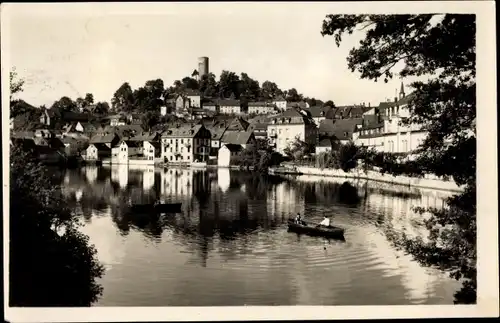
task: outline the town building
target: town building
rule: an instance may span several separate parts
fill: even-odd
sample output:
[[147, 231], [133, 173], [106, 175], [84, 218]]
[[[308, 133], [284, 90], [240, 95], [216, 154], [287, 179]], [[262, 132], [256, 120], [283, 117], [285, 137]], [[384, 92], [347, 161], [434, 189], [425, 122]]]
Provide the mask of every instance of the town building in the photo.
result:
[[249, 121], [251, 122], [250, 123], [247, 129], [248, 131], [252, 131], [253, 132], [256, 139], [267, 139], [267, 132], [268, 126], [271, 121], [271, 117], [261, 115], [263, 116], [258, 116]]
[[217, 113], [219, 112], [219, 106], [217, 101], [212, 99], [205, 99], [202, 103], [202, 105], [203, 109], [211, 111]]
[[177, 163], [191, 163], [197, 161], [207, 161], [210, 151], [210, 145], [211, 135], [209, 130], [202, 125], [191, 125], [187, 124], [183, 125], [180, 124], [175, 127], [170, 128], [162, 134], [162, 159], [164, 162]]
[[287, 102], [283, 96], [279, 96], [273, 100], [273, 104], [276, 106], [279, 111], [285, 111], [287, 108]]
[[236, 145], [241, 145], [244, 149], [248, 145], [255, 143], [256, 140], [254, 135], [253, 132], [249, 131], [234, 132], [227, 131], [224, 135], [221, 140], [223, 145], [231, 144]]
[[241, 103], [239, 100], [231, 99], [222, 99], [218, 101], [219, 105], [219, 110], [221, 114], [231, 114], [238, 115], [242, 113]]
[[271, 103], [267, 102], [249, 102], [248, 105], [248, 113], [251, 114], [270, 114], [274, 112], [276, 108], [276, 106]]
[[197, 90], [187, 89], [185, 92], [186, 99], [187, 98], [190, 102], [190, 107], [195, 108], [201, 108], [201, 102], [202, 98], [201, 93]]
[[221, 141], [225, 133], [228, 128], [228, 126], [225, 122], [221, 121], [217, 122], [215, 120], [212, 124], [204, 126], [210, 131], [211, 135], [211, 139], [210, 156], [213, 157], [217, 157], [218, 152], [221, 147]]
[[381, 120], [380, 124], [373, 124], [362, 127], [358, 132], [357, 144], [373, 147], [378, 151], [392, 153], [402, 153], [406, 154], [414, 152], [424, 141], [427, 137], [428, 133], [422, 125], [412, 124], [408, 126], [400, 123], [410, 117], [410, 110], [409, 105], [415, 94], [405, 95], [403, 82], [401, 88], [399, 92], [399, 98], [394, 98], [393, 102], [388, 101], [379, 103], [378, 111]]
[[101, 143], [91, 143], [87, 148], [84, 155], [84, 159], [90, 161], [101, 161], [105, 159], [110, 159], [111, 157], [111, 149], [108, 145]]
[[144, 141], [144, 143], [143, 154], [146, 159], [146, 160], [151, 161], [154, 163], [154, 161], [159, 160], [161, 157], [161, 143], [158, 141]]
[[326, 119], [327, 114], [332, 108], [328, 106], [323, 107], [317, 106], [310, 108], [306, 110], [308, 112], [318, 128], [321, 122], [321, 121]]
[[355, 132], [362, 127], [363, 119], [361, 118], [357, 118], [353, 119], [340, 119], [336, 120], [326, 119], [321, 121], [320, 126], [318, 130], [318, 136], [319, 142], [325, 138], [330, 138], [340, 143], [345, 144], [351, 141], [355, 140]]
[[244, 148], [240, 145], [234, 144], [225, 144], [219, 149], [218, 154], [217, 163], [219, 167], [229, 167], [232, 163], [232, 159], [240, 153], [243, 149]]
[[285, 149], [291, 145], [297, 138], [313, 146], [315, 146], [317, 138], [317, 129], [313, 121], [306, 112], [298, 109], [289, 109], [272, 118], [271, 122], [268, 126], [268, 134], [270, 143], [278, 153], [284, 154]]
[[128, 146], [126, 142], [127, 141], [121, 140], [111, 148], [111, 164], [127, 164], [128, 166], [129, 155]]
[[119, 136], [114, 133], [110, 133], [112, 134], [106, 134], [104, 135], [98, 134], [94, 136], [90, 139], [90, 144], [103, 144], [110, 148], [111, 148], [117, 144], [120, 140]]

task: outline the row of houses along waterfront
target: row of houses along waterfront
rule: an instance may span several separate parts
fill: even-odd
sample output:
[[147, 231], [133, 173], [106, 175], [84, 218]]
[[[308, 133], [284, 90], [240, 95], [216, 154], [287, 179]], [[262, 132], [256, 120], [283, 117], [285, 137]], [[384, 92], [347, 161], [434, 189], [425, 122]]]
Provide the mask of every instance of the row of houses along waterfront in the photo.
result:
[[[156, 131], [147, 132], [142, 129], [140, 115], [133, 114], [123, 115], [111, 115], [106, 118], [107, 125], [96, 125], [84, 120], [73, 120], [60, 130], [48, 130], [47, 124], [49, 117], [46, 112], [42, 114], [43, 119], [42, 128], [30, 133], [24, 132], [14, 132], [11, 137], [15, 140], [22, 140], [37, 148], [45, 158], [53, 150], [52, 157], [77, 155], [88, 162], [98, 162], [116, 164], [190, 164], [199, 162], [204, 163], [217, 160], [220, 166], [228, 166], [232, 155], [236, 154], [257, 139], [267, 138], [276, 152], [283, 153], [297, 138], [315, 147], [316, 153], [332, 150], [332, 142], [337, 141], [344, 143], [351, 141], [358, 145], [370, 147], [382, 152], [403, 153], [410, 154], [415, 151], [428, 134], [420, 125], [402, 126], [399, 122], [409, 117], [408, 104], [413, 95], [405, 96], [403, 84], [398, 97], [382, 102], [376, 107], [361, 105], [342, 107], [308, 107], [304, 104], [285, 102], [285, 110], [270, 112], [262, 109], [259, 115], [252, 118], [244, 115], [228, 116], [218, 113], [210, 117], [182, 118], [168, 124], [160, 125]], [[260, 103], [254, 106], [262, 108]]]

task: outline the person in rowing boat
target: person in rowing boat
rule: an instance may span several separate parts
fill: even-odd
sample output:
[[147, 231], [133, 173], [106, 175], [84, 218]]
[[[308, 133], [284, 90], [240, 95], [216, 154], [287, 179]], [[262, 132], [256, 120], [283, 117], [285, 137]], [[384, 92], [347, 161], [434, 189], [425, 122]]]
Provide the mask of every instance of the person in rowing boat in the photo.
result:
[[320, 226], [329, 227], [330, 225], [330, 219], [325, 215], [323, 220], [322, 220], [318, 226]]
[[303, 221], [301, 216], [300, 213], [297, 213], [296, 217], [295, 218], [295, 222], [296, 224], [305, 225], [304, 221]]

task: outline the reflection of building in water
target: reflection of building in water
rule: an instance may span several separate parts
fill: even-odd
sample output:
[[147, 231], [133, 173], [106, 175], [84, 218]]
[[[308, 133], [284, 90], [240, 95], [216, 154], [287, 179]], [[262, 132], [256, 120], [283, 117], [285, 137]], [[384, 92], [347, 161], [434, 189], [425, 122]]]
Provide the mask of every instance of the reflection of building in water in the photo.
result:
[[451, 192], [425, 191], [400, 186], [394, 187], [393, 185], [392, 191], [388, 188], [368, 188], [369, 192], [367, 198], [367, 202], [370, 206], [371, 210], [378, 214], [383, 214], [385, 218], [384, 221], [385, 225], [399, 232], [403, 231], [412, 236], [420, 235], [418, 236], [426, 237], [428, 233], [426, 229], [423, 225], [417, 223], [423, 223], [424, 216], [413, 211], [413, 207], [431, 208], [441, 208], [444, 204], [445, 199], [452, 194]]
[[111, 180], [118, 183], [121, 188], [125, 188], [127, 186], [129, 173], [128, 165], [112, 165], [111, 168]]
[[80, 188], [76, 190], [75, 193], [75, 197], [77, 201], [80, 201], [82, 197], [83, 193], [83, 190]]
[[90, 167], [85, 167], [85, 175], [89, 183], [92, 184], [96, 181], [98, 174], [98, 168], [96, 167], [88, 166]]
[[[444, 274], [432, 269], [422, 267], [418, 262], [414, 261], [410, 255], [406, 255], [402, 252], [395, 252], [390, 243], [383, 235], [373, 232], [373, 228], [363, 230], [362, 235], [367, 243], [362, 244], [366, 250], [366, 255], [367, 261], [366, 266], [372, 269], [378, 269], [382, 270], [384, 276], [391, 276], [397, 273], [400, 275], [400, 281], [406, 290], [406, 298], [418, 302], [423, 302], [427, 299], [434, 296], [435, 292], [434, 287]], [[373, 264], [369, 259], [377, 259], [377, 263]]]
[[285, 217], [287, 217], [298, 212], [304, 215], [305, 207], [305, 202], [303, 198], [291, 184], [286, 182], [273, 186], [270, 191], [268, 191], [267, 205], [269, 217], [273, 218], [280, 217], [284, 214]]
[[190, 198], [193, 193], [193, 169], [168, 169], [161, 173], [161, 188], [160, 186], [162, 196], [170, 196]]
[[219, 188], [224, 192], [225, 192], [229, 189], [230, 185], [230, 169], [226, 168], [218, 168], [217, 171], [217, 179]]
[[144, 169], [143, 170], [143, 189], [146, 190], [153, 188], [155, 180], [155, 171], [154, 166], [150, 166]]

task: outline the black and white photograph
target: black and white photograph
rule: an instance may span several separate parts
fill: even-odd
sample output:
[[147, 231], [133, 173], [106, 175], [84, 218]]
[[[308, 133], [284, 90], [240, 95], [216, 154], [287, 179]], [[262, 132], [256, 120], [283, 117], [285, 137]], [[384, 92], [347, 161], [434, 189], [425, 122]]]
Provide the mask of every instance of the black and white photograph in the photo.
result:
[[3, 3], [1, 8], [4, 235], [4, 295], [7, 321], [16, 322], [137, 320], [299, 319], [498, 316], [498, 199], [497, 190], [495, 4], [489, 1], [372, 2], [233, 2], [105, 3]]

